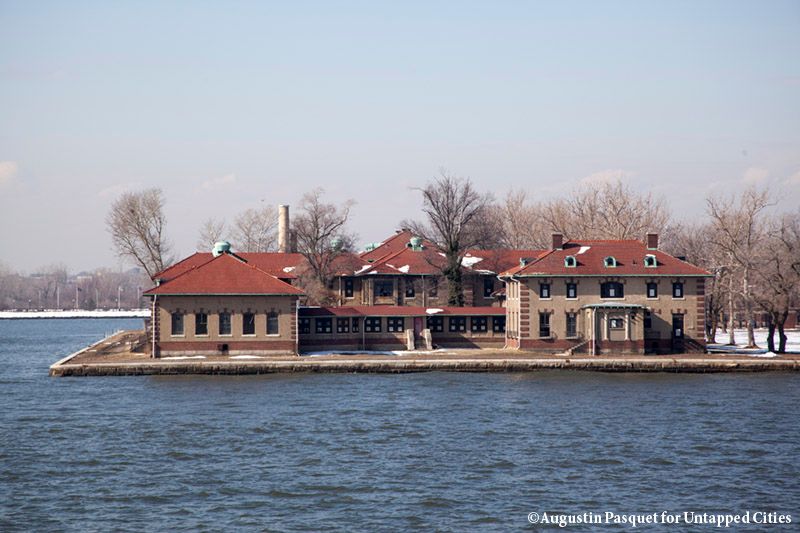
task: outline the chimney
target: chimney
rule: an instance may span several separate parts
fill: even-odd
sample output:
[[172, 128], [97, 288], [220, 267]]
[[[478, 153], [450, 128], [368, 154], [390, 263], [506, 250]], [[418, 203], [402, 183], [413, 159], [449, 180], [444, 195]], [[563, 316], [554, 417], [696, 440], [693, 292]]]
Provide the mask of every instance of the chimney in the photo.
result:
[[553, 233], [552, 236], [552, 249], [555, 250], [561, 250], [563, 247], [563, 234], [559, 233]]
[[290, 225], [289, 212], [289, 205], [279, 205], [278, 209], [279, 213], [278, 228], [278, 250], [282, 253], [288, 253], [290, 245], [289, 229]]
[[646, 238], [646, 244], [648, 249], [653, 250], [658, 250], [658, 244], [659, 238], [657, 233], [647, 233]]

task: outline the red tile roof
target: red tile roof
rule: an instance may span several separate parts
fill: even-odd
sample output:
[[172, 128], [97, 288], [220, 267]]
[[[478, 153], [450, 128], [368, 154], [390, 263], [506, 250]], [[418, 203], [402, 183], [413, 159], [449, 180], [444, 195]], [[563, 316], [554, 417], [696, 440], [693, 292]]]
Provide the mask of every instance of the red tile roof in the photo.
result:
[[[534, 276], [703, 276], [710, 276], [707, 271], [658, 250], [650, 250], [642, 242], [635, 240], [582, 240], [565, 242], [562, 250], [552, 250], [543, 254], [537, 259], [524, 266], [518, 265], [503, 272], [504, 276], [514, 275], [519, 277]], [[645, 267], [644, 260], [649, 253], [657, 258], [657, 268]], [[570, 255], [575, 257], [577, 263], [576, 267], [565, 267], [565, 258]], [[614, 257], [617, 262], [617, 267], [606, 267], [603, 260], [609, 256]]]
[[344, 317], [349, 316], [353, 317], [372, 316], [498, 316], [505, 316], [505, 308], [499, 307], [428, 307], [406, 306], [348, 306], [344, 307], [301, 307], [299, 313], [301, 317], [317, 316], [322, 317], [329, 316]]
[[413, 234], [410, 230], [400, 230], [394, 235], [386, 239], [378, 246], [372, 250], [366, 251], [361, 253], [360, 256], [364, 261], [374, 261], [392, 253], [394, 253], [404, 248], [406, 248]]
[[[213, 294], [250, 295], [300, 295], [304, 292], [248, 262], [243, 261], [231, 254], [222, 254], [215, 258], [208, 253], [209, 258], [204, 262], [187, 269], [183, 271], [144, 293], [148, 295], [209, 295]], [[193, 259], [193, 263], [199, 260]]]
[[[520, 249], [500, 249], [486, 250], [470, 249], [465, 256], [464, 265], [471, 265], [472, 270], [498, 274], [520, 264], [520, 260], [524, 258], [531, 261], [547, 253], [547, 250]], [[480, 257], [481, 261], [473, 262]]]
[[446, 260], [436, 248], [425, 247], [421, 250], [414, 250], [410, 248], [404, 247], [373, 262], [357, 272], [358, 275], [382, 274], [401, 275], [440, 275]]

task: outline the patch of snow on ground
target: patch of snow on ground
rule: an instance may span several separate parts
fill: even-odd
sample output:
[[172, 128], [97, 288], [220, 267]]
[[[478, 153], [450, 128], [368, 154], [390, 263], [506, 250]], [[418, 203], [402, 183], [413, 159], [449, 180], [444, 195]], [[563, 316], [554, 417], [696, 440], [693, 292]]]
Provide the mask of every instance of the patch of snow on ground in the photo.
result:
[[0, 311], [0, 319], [39, 318], [145, 318], [150, 316], [150, 311], [147, 309], [138, 309], [134, 310], [54, 310], [32, 311]]
[[437, 349], [432, 351], [420, 350], [415, 350], [411, 351], [405, 350], [377, 350], [373, 351], [367, 350], [332, 350], [305, 352], [301, 354], [302, 356], [315, 357], [335, 355], [395, 355], [393, 356], [407, 355], [454, 354], [455, 352], [449, 351], [446, 349]]
[[163, 357], [160, 359], [165, 360], [178, 360], [199, 359], [206, 359], [206, 357], [201, 355], [197, 355], [199, 356], [175, 356]]
[[230, 359], [262, 359], [264, 358], [260, 356], [248, 355], [238, 355], [236, 356], [231, 356]]
[[[754, 332], [755, 341], [759, 348], [755, 349], [747, 349], [743, 347], [747, 345], [747, 333], [746, 329], [735, 329], [734, 334], [735, 346], [728, 345], [729, 337], [728, 333], [718, 330], [715, 339], [717, 342], [713, 344], [708, 344], [708, 349], [715, 352], [720, 352], [734, 354], [745, 354], [753, 356], [766, 357], [774, 357], [778, 355], [767, 351], [767, 329], [756, 329]], [[800, 354], [800, 330], [786, 330], [787, 339], [786, 352], [793, 354]], [[776, 349], [779, 344], [777, 330], [774, 337]]]

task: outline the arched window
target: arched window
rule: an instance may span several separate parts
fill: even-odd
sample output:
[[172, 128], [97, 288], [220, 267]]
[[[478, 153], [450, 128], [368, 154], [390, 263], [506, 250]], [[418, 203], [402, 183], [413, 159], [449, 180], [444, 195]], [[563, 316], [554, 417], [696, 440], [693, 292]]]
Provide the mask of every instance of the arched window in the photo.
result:
[[607, 268], [613, 268], [617, 266], [617, 261], [613, 256], [609, 256], [604, 258], [604, 266]]
[[577, 265], [577, 261], [574, 255], [569, 255], [565, 257], [564, 262], [565, 267], [570, 268], [575, 268]]
[[647, 254], [644, 258], [644, 266], [648, 268], [656, 268], [658, 264], [657, 260], [655, 255], [651, 254]]
[[622, 283], [616, 282], [605, 282], [601, 284], [601, 298], [624, 298], [624, 287]]

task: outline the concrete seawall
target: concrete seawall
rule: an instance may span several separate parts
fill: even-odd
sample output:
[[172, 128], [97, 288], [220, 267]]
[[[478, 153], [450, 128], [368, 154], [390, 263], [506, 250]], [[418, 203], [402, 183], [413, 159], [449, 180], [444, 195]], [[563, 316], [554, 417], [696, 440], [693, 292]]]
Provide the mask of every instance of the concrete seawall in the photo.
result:
[[235, 375], [310, 372], [321, 373], [402, 373], [436, 371], [471, 372], [526, 372], [548, 370], [572, 370], [614, 372], [682, 372], [686, 373], [800, 371], [800, 361], [794, 359], [764, 360], [745, 358], [714, 359], [649, 357], [645, 358], [595, 358], [587, 359], [541, 358], [486, 359], [480, 357], [457, 359], [393, 359], [377, 358], [351, 359], [346, 356], [330, 356], [324, 360], [317, 358], [271, 361], [192, 361], [170, 362], [151, 360], [147, 362], [117, 363], [75, 364], [66, 363], [53, 365], [50, 370], [50, 376], [113, 376], [198, 374]]

